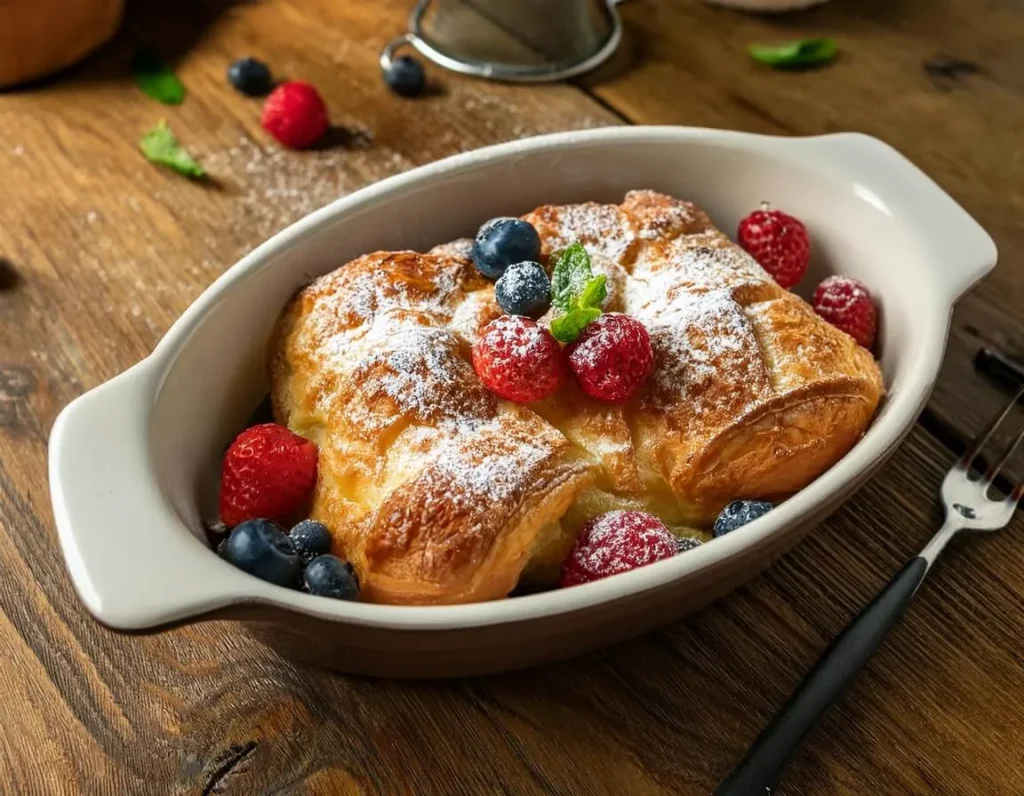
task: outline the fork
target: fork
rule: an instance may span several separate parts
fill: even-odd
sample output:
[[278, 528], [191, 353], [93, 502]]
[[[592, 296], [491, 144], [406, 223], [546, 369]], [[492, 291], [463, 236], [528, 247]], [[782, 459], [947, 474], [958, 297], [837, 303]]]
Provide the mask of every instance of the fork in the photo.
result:
[[902, 614], [944, 548], [961, 531], [996, 531], [1008, 525], [1024, 493], [1024, 481], [1016, 485], [1004, 499], [996, 500], [987, 497], [994, 481], [1024, 438], [1024, 428], [1007, 448], [1002, 457], [979, 478], [971, 477], [972, 465], [997, 429], [1024, 395], [1023, 386], [1009, 404], [981, 433], [965, 454], [945, 476], [940, 490], [945, 512], [945, 522], [919, 554], [904, 567], [873, 600], [833, 641], [781, 710], [755, 741], [743, 759], [715, 791], [715, 796], [763, 796], [771, 792], [789, 759], [829, 708], [849, 686]]

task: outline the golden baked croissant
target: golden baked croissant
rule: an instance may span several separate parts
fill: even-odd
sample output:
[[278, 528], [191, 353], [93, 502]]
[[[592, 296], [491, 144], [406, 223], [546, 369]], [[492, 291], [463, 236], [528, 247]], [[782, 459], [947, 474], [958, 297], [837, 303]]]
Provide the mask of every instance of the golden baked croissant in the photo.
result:
[[336, 551], [354, 563], [366, 600], [391, 603], [456, 603], [501, 598], [514, 589], [528, 563], [534, 575], [552, 576], [584, 521], [611, 508], [651, 511], [671, 527], [708, 525], [723, 506], [735, 498], [779, 498], [799, 490], [845, 454], [869, 424], [882, 393], [882, 377], [869, 351], [819, 318], [803, 300], [781, 288], [693, 204], [648, 191], [633, 191], [620, 206], [593, 204], [542, 207], [526, 217], [540, 233], [544, 259], [577, 240], [609, 281], [605, 310], [624, 312], [642, 321], [650, 333], [656, 361], [647, 383], [626, 405], [599, 403], [568, 382], [549, 399], [523, 407], [501, 399], [482, 386], [470, 363], [470, 348], [489, 322], [502, 314], [494, 301], [493, 285], [476, 272], [464, 241], [438, 247], [429, 253], [379, 252], [358, 258], [305, 287], [285, 310], [271, 343], [272, 399], [278, 419], [319, 446], [319, 477], [311, 516], [331, 528]]

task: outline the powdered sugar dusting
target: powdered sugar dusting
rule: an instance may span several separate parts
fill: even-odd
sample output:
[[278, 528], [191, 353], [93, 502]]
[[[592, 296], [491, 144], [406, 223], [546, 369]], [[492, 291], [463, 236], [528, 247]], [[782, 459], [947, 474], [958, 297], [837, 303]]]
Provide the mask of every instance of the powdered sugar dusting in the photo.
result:
[[592, 257], [596, 255], [622, 264], [630, 260], [637, 241], [637, 232], [631, 219], [618, 206], [592, 203], [585, 203], [554, 208], [543, 208], [526, 217], [538, 230], [542, 238], [544, 250], [548, 252], [557, 252], [575, 242], [581, 243]]
[[[377, 556], [387, 557], [399, 550], [419, 561], [422, 572], [448, 573], [470, 559], [477, 561], [529, 493], [542, 484], [551, 466], [584, 469], [583, 456], [557, 457], [570, 446], [563, 434], [533, 411], [542, 412], [609, 471], [650, 469], [678, 495], [685, 495], [690, 474], [682, 472], [711, 439], [778, 395], [768, 369], [778, 370], [771, 342], [758, 339], [758, 329], [783, 338], [792, 330], [809, 338], [808, 359], [827, 351], [829, 331], [793, 314], [776, 285], [748, 254], [732, 244], [692, 205], [642, 192], [631, 196], [636, 215], [617, 206], [592, 204], [541, 208], [526, 218], [538, 228], [546, 255], [579, 240], [590, 254], [594, 271], [609, 276], [608, 314], [619, 310], [643, 323], [651, 339], [655, 367], [636, 399], [616, 408], [618, 423], [601, 425], [602, 408], [573, 391], [554, 394], [552, 406], [517, 407], [484, 388], [470, 363], [471, 349], [485, 327], [509, 360], [528, 360], [550, 342], [541, 325], [500, 316], [491, 283], [484, 283], [469, 260], [466, 240], [435, 247], [430, 255], [403, 252], [368, 254], [315, 281], [296, 301], [296, 330], [288, 346], [309, 378], [304, 386], [322, 413], [335, 454], [364, 457], [352, 467], [377, 473], [372, 487], [379, 491], [365, 503]], [[638, 525], [633, 544], [612, 536], [614, 523], [633, 522], [615, 511], [593, 524], [585, 563], [606, 575], [646, 564], [675, 553], [675, 544], [663, 526]], [[648, 488], [639, 476], [624, 486], [617, 506], [645, 505]], [[796, 387], [810, 379], [793, 367]], [[786, 339], [780, 344], [787, 353], [796, 346]]]
[[511, 266], [505, 271], [500, 280], [503, 297], [507, 296], [516, 307], [523, 304], [525, 300], [532, 296], [532, 288], [536, 281], [530, 274], [528, 269]]
[[697, 416], [713, 412], [727, 412], [739, 417], [770, 395], [771, 387], [761, 359], [757, 340], [743, 310], [726, 291], [711, 291], [701, 294], [681, 293], [668, 300], [648, 302], [638, 315], [647, 325], [655, 355], [655, 364], [651, 379], [651, 398], [657, 406], [684, 405]]
[[[515, 496], [523, 487], [524, 475], [532, 472], [552, 452], [549, 444], [537, 444], [524, 440], [509, 450], [482, 445], [479, 450], [481, 455], [466, 455], [467, 450], [475, 452], [470, 439], [459, 440], [458, 448], [462, 455], [445, 455], [444, 450], [437, 456], [434, 472], [446, 485], [446, 493], [457, 503], [473, 504], [482, 501], [488, 504], [499, 504]], [[503, 431], [495, 421], [475, 429], [475, 436], [485, 436]]]
[[520, 362], [532, 359], [534, 354], [548, 348], [551, 344], [545, 329], [538, 324], [527, 322], [516, 316], [501, 316], [488, 327], [485, 337], [488, 341], [494, 340], [495, 347], [503, 357]]

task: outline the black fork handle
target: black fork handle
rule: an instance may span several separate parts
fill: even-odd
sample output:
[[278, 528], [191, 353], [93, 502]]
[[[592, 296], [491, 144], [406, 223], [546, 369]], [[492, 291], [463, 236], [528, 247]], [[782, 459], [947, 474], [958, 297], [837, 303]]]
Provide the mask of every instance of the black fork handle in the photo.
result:
[[761, 733], [742, 760], [715, 792], [715, 796], [764, 796], [770, 794], [789, 759], [824, 714], [853, 681], [903, 612], [927, 574], [929, 561], [919, 556], [908, 563], [873, 600], [833, 641], [778, 714]]

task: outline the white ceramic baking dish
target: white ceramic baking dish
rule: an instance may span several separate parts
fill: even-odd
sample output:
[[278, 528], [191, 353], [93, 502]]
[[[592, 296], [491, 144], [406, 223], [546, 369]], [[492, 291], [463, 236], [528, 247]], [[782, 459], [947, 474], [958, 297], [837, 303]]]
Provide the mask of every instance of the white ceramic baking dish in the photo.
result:
[[[343, 670], [399, 676], [445, 676], [513, 668], [582, 651], [647, 630], [702, 606], [755, 575], [839, 505], [878, 468], [912, 427], [940, 369], [953, 301], [994, 266], [997, 254], [991, 238], [939, 187], [891, 147], [861, 134], [841, 134], [810, 138], [778, 138], [702, 129], [623, 127], [537, 137], [462, 154], [377, 183], [319, 210], [269, 240], [225, 273], [186, 311], [146, 360], [67, 406], [55, 423], [50, 440], [50, 480], [56, 523], [67, 566], [81, 599], [96, 619], [118, 630], [143, 630], [208, 617], [244, 619], [261, 636], [294, 654]], [[849, 274], [871, 285], [883, 309], [880, 348], [889, 395], [865, 437], [844, 459], [774, 511], [737, 532], [670, 560], [579, 587], [473, 605], [434, 607], [390, 606], [332, 601], [267, 584], [219, 560], [204, 540], [203, 517], [214, 502], [219, 455], [268, 390], [263, 354], [277, 314], [299, 286], [360, 254], [377, 249], [419, 249], [471, 233], [490, 216], [525, 213], [539, 204], [595, 200], [617, 202], [631, 188], [651, 188], [697, 201], [727, 232], [763, 199], [804, 219], [814, 239], [815, 261], [806, 283], [813, 285], [827, 270]]]

